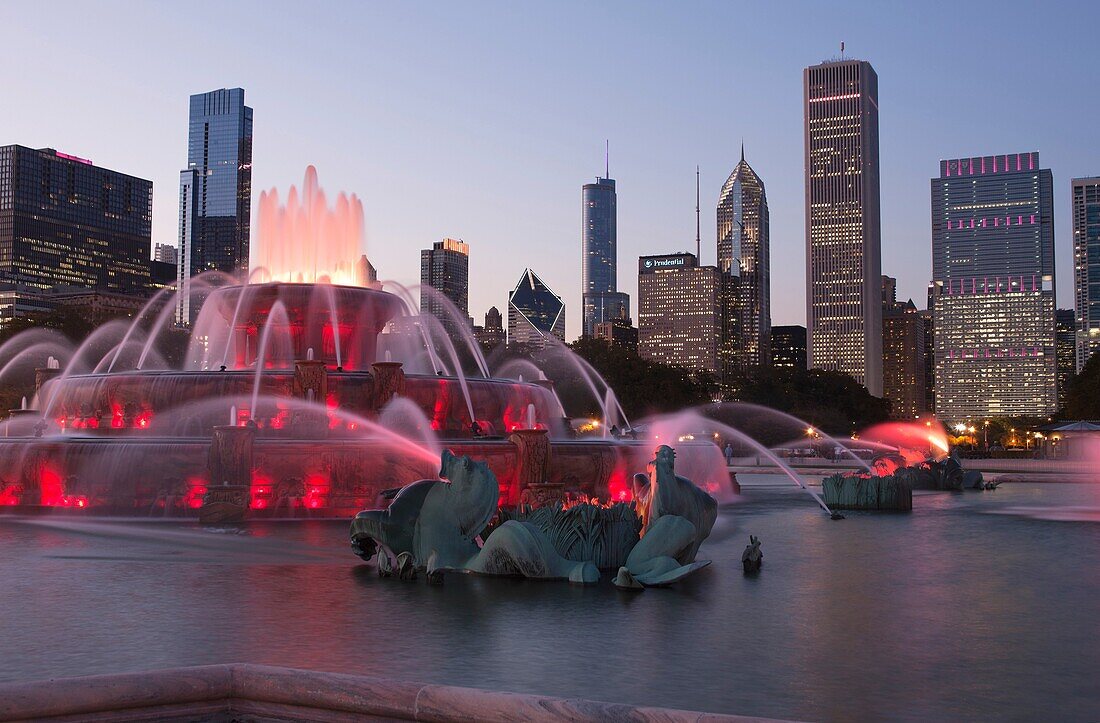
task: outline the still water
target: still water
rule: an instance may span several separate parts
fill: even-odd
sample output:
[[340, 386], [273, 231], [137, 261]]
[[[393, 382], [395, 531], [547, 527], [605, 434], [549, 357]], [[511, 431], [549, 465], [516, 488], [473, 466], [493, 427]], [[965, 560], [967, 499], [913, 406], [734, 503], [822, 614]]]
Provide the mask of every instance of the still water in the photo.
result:
[[[911, 514], [850, 514], [844, 521], [829, 521], [805, 493], [763, 475], [747, 479], [741, 503], [725, 507], [700, 556], [715, 564], [675, 588], [625, 594], [606, 581], [595, 587], [451, 576], [441, 588], [383, 579], [348, 552], [344, 522], [257, 522], [240, 531], [212, 531], [188, 524], [42, 518], [0, 518], [0, 680], [7, 681], [225, 662], [251, 662], [533, 693], [807, 720], [1098, 719], [1100, 706], [1100, 488], [1071, 484], [1005, 485], [993, 493], [919, 494]], [[766, 565], [758, 578], [743, 577], [738, 559], [750, 533], [762, 537]]]

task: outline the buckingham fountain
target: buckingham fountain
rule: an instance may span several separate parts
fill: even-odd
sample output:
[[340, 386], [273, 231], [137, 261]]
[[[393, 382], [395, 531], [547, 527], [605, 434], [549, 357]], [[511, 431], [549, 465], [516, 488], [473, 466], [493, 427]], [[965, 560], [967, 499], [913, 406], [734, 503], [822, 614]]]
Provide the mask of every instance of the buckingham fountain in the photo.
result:
[[[654, 460], [653, 442], [574, 438], [550, 379], [492, 378], [475, 342], [440, 334], [441, 321], [418, 314], [408, 291], [396, 284], [379, 284], [364, 253], [362, 202], [342, 194], [330, 205], [310, 168], [300, 194], [293, 186], [284, 203], [274, 191], [260, 195], [260, 235], [254, 244], [251, 275], [245, 284], [213, 273], [194, 278], [187, 292], [164, 290], [131, 323], [109, 322], [76, 348], [37, 330], [0, 348], [2, 375], [33, 374], [33, 394], [1, 426], [0, 445], [0, 511], [199, 518], [212, 523], [244, 517], [349, 517], [366, 508], [384, 507], [394, 491], [416, 481], [437, 479], [442, 451], [477, 459], [496, 480], [496, 507], [534, 507], [577, 499], [609, 504], [634, 498], [633, 476]], [[730, 478], [713, 443], [675, 442], [679, 471], [718, 496], [730, 491]], [[174, 321], [180, 309], [196, 309], [180, 363], [168, 364], [162, 349], [169, 338], [182, 335]], [[461, 359], [471, 360], [478, 372], [466, 374]]]

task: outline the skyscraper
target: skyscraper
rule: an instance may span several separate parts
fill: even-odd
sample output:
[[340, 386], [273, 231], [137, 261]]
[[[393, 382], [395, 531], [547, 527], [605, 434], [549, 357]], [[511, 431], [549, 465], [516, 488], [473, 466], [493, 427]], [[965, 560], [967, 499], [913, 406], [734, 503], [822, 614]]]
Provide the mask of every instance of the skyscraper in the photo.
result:
[[699, 266], [697, 257], [690, 252], [658, 256], [644, 256], [639, 259], [638, 353], [643, 358], [716, 375], [720, 373], [719, 346], [721, 335], [720, 293], [722, 279], [716, 266]]
[[253, 119], [253, 110], [244, 104], [244, 89], [234, 87], [190, 96], [187, 169], [180, 176], [179, 259], [177, 277], [180, 292], [176, 319], [183, 324], [190, 322], [190, 279], [203, 272], [214, 270], [242, 278], [248, 273], [249, 257]]
[[150, 244], [153, 182], [93, 165], [91, 161], [46, 148], [37, 150], [18, 145], [0, 146], [0, 279], [22, 287], [43, 290], [61, 286], [91, 288], [106, 292], [145, 295], [150, 283]]
[[565, 330], [565, 304], [531, 269], [525, 269], [518, 283], [509, 296], [508, 317], [508, 345], [521, 344], [543, 348], [554, 338], [564, 342]]
[[1067, 388], [1070, 381], [1078, 373], [1076, 369], [1077, 345], [1076, 321], [1074, 310], [1070, 309], [1055, 309], [1055, 334], [1057, 369], [1058, 405], [1059, 410], [1065, 405]]
[[582, 278], [583, 334], [590, 336], [594, 335], [595, 324], [630, 315], [628, 295], [617, 291], [617, 221], [615, 180], [604, 177], [597, 177], [594, 183], [585, 184], [582, 189]]
[[770, 344], [771, 352], [771, 367], [776, 368], [806, 368], [806, 328], [800, 325], [783, 325], [772, 327]]
[[[894, 299], [893, 284], [889, 285], [889, 299], [886, 294], [887, 286], [884, 282], [883, 311], [883, 397], [892, 402], [891, 414], [894, 419], [914, 419], [927, 411], [926, 402], [925, 321], [912, 301], [898, 302]], [[893, 282], [893, 278], [884, 276], [883, 280], [889, 279]]]
[[722, 187], [717, 207], [717, 264], [723, 280], [722, 336], [720, 353], [724, 379], [728, 380], [737, 366], [757, 366], [770, 363], [770, 316], [769, 215], [764, 183], [745, 160], [743, 146], [740, 160]]
[[1054, 312], [1055, 289], [1053, 196], [1051, 171], [1040, 168], [1038, 152], [941, 160], [939, 177], [931, 179], [933, 281], [934, 285], [936, 414], [940, 419], [953, 420], [999, 415], [1045, 416], [1054, 412], [1057, 402]]
[[[446, 238], [441, 241], [435, 242], [432, 249], [426, 249], [421, 251], [421, 285], [420, 306], [421, 312], [434, 316], [453, 337], [458, 330], [456, 324], [465, 324], [468, 317], [469, 246], [461, 240]], [[443, 298], [449, 300], [459, 311], [457, 320], [446, 308]]]
[[804, 69], [805, 168], [807, 276], [808, 367], [847, 372], [876, 396], [882, 396], [880, 272], [881, 266], [880, 238], [877, 74], [868, 62], [856, 60], [829, 61]]
[[1093, 353], [1100, 349], [1100, 177], [1072, 179], [1072, 199], [1074, 258], [1075, 304], [1077, 335], [1076, 369], [1078, 374]]

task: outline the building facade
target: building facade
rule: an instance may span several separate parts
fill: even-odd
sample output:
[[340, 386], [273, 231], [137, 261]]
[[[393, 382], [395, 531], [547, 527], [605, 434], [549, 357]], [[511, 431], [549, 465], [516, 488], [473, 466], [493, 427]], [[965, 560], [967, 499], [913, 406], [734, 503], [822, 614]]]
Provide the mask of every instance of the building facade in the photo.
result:
[[170, 264], [174, 267], [178, 264], [178, 251], [177, 247], [169, 244], [163, 244], [157, 243], [154, 248], [153, 259], [159, 262]]
[[253, 110], [244, 104], [244, 89], [234, 87], [190, 96], [187, 169], [180, 174], [178, 261], [177, 281], [180, 291], [176, 321], [189, 324], [193, 311], [191, 305], [191, 278], [206, 271], [217, 271], [243, 279], [248, 274], [249, 260], [252, 159]]
[[1074, 309], [1055, 309], [1055, 336], [1057, 371], [1058, 399], [1059, 410], [1065, 405], [1067, 388], [1070, 382], [1077, 373], [1077, 327]]
[[618, 318], [630, 316], [629, 296], [617, 290], [617, 197], [614, 179], [597, 177], [594, 183], [585, 184], [582, 189], [582, 279], [583, 335], [594, 336], [596, 324]]
[[484, 317], [484, 326], [474, 326], [474, 335], [479, 344], [485, 349], [491, 350], [506, 342], [506, 334], [503, 324], [503, 318], [501, 312], [493, 305], [486, 313]]
[[724, 379], [730, 380], [738, 367], [752, 367], [767, 364], [770, 360], [770, 301], [769, 214], [764, 184], [745, 159], [742, 147], [741, 159], [722, 187], [717, 207], [717, 264], [723, 280], [722, 336], [720, 353]]
[[638, 329], [633, 326], [629, 318], [621, 319], [622, 318], [600, 323], [596, 325], [593, 337], [610, 345], [626, 349], [636, 353], [638, 349]]
[[880, 297], [881, 252], [880, 245], [878, 95], [877, 75], [868, 61], [843, 60], [822, 63], [804, 70], [805, 168], [805, 197], [807, 272], [808, 367], [847, 372], [876, 396], [882, 396], [881, 308]]
[[[432, 249], [426, 249], [421, 251], [421, 276], [420, 309], [422, 314], [428, 314], [436, 318], [451, 336], [456, 336], [459, 331], [458, 326], [465, 325], [468, 318], [469, 258], [469, 246], [461, 240], [446, 238], [441, 241], [435, 242]], [[447, 300], [457, 309], [457, 314], [447, 308]]]
[[807, 365], [806, 360], [807, 356], [806, 345], [807, 329], [802, 325], [781, 325], [772, 327], [770, 344], [771, 356], [771, 367], [776, 368], [800, 368], [805, 369]]
[[927, 411], [926, 400], [925, 321], [912, 301], [901, 303], [896, 302], [888, 303], [884, 294], [883, 323], [883, 397], [891, 402], [891, 416], [895, 419], [916, 419]]
[[565, 332], [565, 303], [531, 270], [526, 268], [518, 283], [509, 296], [508, 317], [508, 345], [525, 345], [537, 348], [543, 348], [555, 340], [564, 342]]
[[639, 258], [638, 299], [638, 353], [642, 358], [716, 375], [720, 373], [719, 350], [721, 331], [720, 296], [721, 276], [716, 266], [699, 266], [697, 257], [691, 252], [658, 256], [644, 256]]
[[1072, 179], [1072, 222], [1074, 253], [1075, 307], [1077, 330], [1076, 373], [1080, 372], [1093, 353], [1100, 349], [1100, 177]]
[[25, 288], [43, 290], [61, 286], [93, 289], [121, 294], [145, 295], [148, 288], [153, 182], [93, 165], [90, 161], [49, 149], [36, 150], [19, 145], [0, 146], [0, 280]]
[[935, 333], [936, 416], [944, 420], [961, 420], [992, 416], [1048, 416], [1057, 407], [1057, 369], [1054, 320], [1055, 302], [1053, 187], [1050, 170], [1040, 168], [1038, 152], [941, 160], [939, 177], [931, 180], [931, 206]]

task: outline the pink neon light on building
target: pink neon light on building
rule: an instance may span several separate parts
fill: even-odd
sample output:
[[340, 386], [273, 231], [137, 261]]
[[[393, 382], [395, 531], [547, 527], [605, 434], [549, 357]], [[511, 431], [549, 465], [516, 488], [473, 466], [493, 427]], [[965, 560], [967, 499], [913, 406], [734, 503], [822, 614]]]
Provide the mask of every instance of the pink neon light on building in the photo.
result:
[[55, 151], [56, 157], [75, 162], [87, 165], [94, 165], [92, 161], [84, 158]]

